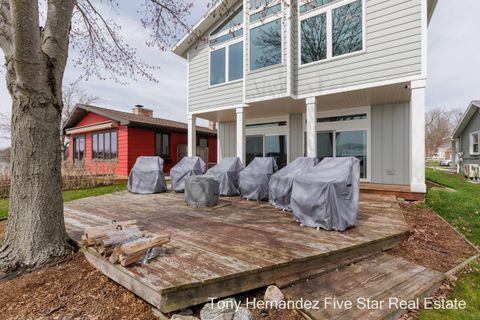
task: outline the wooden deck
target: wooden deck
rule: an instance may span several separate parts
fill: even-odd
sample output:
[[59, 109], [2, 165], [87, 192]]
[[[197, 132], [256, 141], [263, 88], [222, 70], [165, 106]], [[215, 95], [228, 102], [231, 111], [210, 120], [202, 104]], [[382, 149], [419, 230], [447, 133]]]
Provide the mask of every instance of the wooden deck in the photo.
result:
[[[398, 315], [406, 311], [396, 307], [402, 301], [413, 301], [417, 298], [422, 299], [435, 291], [445, 278], [444, 274], [409, 262], [401, 258], [383, 254], [373, 257], [339, 270], [311, 279], [307, 282], [299, 283], [283, 290], [287, 298], [294, 301], [301, 299], [309, 301], [319, 301], [317, 308], [299, 310], [312, 319], [333, 319], [340, 320], [363, 319], [396, 319]], [[336, 299], [338, 305], [332, 305], [332, 298]], [[352, 307], [345, 307], [350, 301]]]
[[425, 193], [419, 192], [412, 192], [409, 185], [401, 185], [383, 184], [362, 182], [360, 186], [360, 191], [366, 194], [389, 195], [395, 196], [395, 197], [403, 199], [410, 201], [425, 201]]
[[302, 227], [294, 221], [291, 215], [273, 208], [266, 203], [241, 200], [237, 197], [222, 198], [218, 206], [212, 209], [193, 209], [185, 205], [182, 194], [168, 193], [142, 196], [122, 192], [65, 203], [65, 222], [70, 236], [78, 242], [84, 228], [108, 223], [112, 220], [125, 220], [134, 218], [150, 232], [171, 232], [172, 240], [169, 244], [169, 254], [157, 258], [147, 265], [126, 268], [110, 263], [91, 249], [84, 249], [87, 259], [106, 275], [164, 312], [168, 312], [208, 301], [210, 297], [224, 297], [275, 283], [282, 285], [303, 279], [310, 274], [332, 271], [348, 262], [356, 261], [367, 255], [390, 248], [407, 237], [409, 232], [402, 213], [394, 197], [368, 194], [361, 194], [360, 212], [356, 226], [344, 232], [326, 231]]

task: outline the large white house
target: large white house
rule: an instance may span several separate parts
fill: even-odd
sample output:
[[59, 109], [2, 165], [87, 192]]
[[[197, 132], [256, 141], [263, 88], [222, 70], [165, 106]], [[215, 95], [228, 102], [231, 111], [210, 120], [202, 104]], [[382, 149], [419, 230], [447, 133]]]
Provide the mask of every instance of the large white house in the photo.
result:
[[195, 122], [197, 117], [218, 122], [218, 159], [229, 156], [237, 156], [247, 163], [256, 156], [274, 156], [281, 167], [300, 156], [325, 157], [357, 156], [361, 161], [361, 176], [364, 181], [375, 183], [409, 185], [412, 192], [426, 192], [424, 169], [425, 150], [424, 137], [425, 88], [427, 71], [427, 26], [436, 5], [436, 0], [313, 0], [308, 1], [276, 0], [224, 0], [218, 2], [172, 50], [188, 61], [188, 98], [189, 154], [195, 155]]

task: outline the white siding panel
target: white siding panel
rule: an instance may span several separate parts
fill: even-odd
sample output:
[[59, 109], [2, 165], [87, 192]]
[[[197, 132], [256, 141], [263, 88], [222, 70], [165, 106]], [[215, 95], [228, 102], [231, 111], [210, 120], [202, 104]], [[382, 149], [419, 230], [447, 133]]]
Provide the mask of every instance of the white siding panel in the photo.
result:
[[218, 125], [218, 136], [219, 142], [218, 146], [219, 150], [219, 157], [218, 161], [221, 161], [223, 158], [236, 156], [236, 122], [219, 122]]
[[297, 84], [297, 95], [304, 95], [321, 91], [362, 84], [393, 79], [421, 74], [421, 40], [421, 0], [366, 0], [366, 52], [349, 57], [298, 67]]
[[296, 159], [303, 156], [303, 139], [302, 120], [303, 118], [301, 113], [297, 114], [291, 114], [289, 120], [289, 139], [290, 147], [289, 145], [290, 155], [290, 163]]

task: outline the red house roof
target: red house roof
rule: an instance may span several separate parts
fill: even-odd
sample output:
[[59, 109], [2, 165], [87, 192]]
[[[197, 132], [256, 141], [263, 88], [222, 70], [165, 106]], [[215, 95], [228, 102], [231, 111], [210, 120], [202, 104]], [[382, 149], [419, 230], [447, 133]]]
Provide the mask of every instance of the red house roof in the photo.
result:
[[[141, 115], [94, 106], [91, 105], [77, 104], [71, 114], [68, 118], [63, 128], [65, 130], [73, 127], [90, 112], [98, 114], [106, 118], [116, 121], [125, 126], [144, 127], [148, 128], [169, 129], [175, 131], [187, 131], [188, 127], [186, 123], [176, 121], [153, 117]], [[211, 135], [215, 135], [217, 134], [216, 130], [212, 130], [202, 126], [197, 126], [196, 130], [201, 133]]]

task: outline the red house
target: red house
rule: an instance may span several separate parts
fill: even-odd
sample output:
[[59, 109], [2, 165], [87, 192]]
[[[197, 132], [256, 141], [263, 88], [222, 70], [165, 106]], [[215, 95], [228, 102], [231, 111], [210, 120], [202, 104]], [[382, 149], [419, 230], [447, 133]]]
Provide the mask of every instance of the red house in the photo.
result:
[[[115, 163], [115, 176], [127, 177], [138, 156], [161, 156], [164, 160], [164, 172], [168, 173], [173, 166], [187, 153], [187, 124], [179, 122], [153, 117], [153, 111], [138, 105], [133, 108], [132, 113], [124, 112], [88, 105], [78, 105], [74, 108], [63, 129], [70, 139], [69, 158], [74, 161], [83, 161], [96, 164], [97, 171], [102, 171], [102, 163]], [[197, 154], [203, 158], [206, 163], [217, 163], [217, 132], [212, 128], [197, 126]]]

